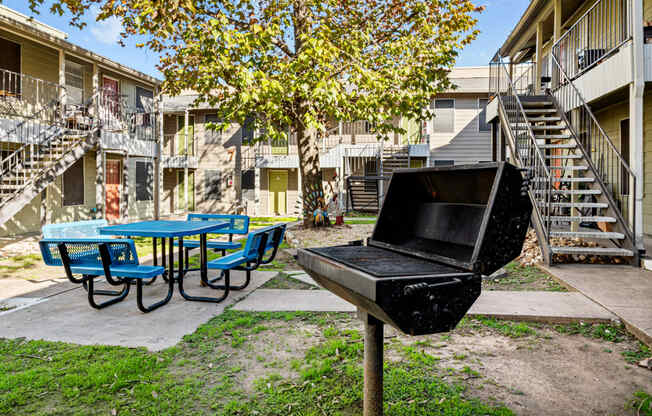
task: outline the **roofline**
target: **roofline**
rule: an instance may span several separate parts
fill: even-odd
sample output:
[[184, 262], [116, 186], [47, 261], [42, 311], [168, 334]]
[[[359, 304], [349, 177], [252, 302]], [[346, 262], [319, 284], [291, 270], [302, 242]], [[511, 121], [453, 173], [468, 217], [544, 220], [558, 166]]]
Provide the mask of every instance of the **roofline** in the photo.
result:
[[532, 0], [514, 28], [510, 33], [507, 38], [499, 49], [500, 54], [504, 55], [507, 50], [511, 48], [516, 41], [516, 38], [526, 24], [528, 20], [534, 12], [539, 10], [548, 0]]
[[[0, 29], [11, 32], [17, 35], [29, 38], [30, 37], [25, 35], [32, 35], [38, 38], [38, 43], [53, 45], [71, 52], [71, 55], [84, 59], [85, 58], [96, 62], [105, 68], [119, 72], [130, 77], [150, 84], [154, 86], [159, 86], [163, 81], [139, 71], [121, 64], [110, 59], [62, 39], [57, 38], [42, 31], [24, 24], [8, 17], [0, 15], [0, 23], [5, 23]], [[24, 33], [17, 32], [16, 30], [24, 32]]]

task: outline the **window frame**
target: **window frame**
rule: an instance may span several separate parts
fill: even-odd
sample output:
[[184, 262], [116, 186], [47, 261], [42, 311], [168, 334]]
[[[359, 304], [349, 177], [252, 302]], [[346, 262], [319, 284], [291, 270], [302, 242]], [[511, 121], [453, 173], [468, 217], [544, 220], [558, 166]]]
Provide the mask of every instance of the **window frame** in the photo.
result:
[[[204, 178], [203, 191], [203, 201], [221, 201], [223, 196], [222, 186], [223, 176], [221, 169], [205, 169], [203, 174]], [[213, 175], [217, 174], [217, 192], [209, 192], [209, 172]], [[213, 191], [215, 184], [212, 184], [210, 190]]]
[[208, 120], [207, 120], [209, 116], [215, 116], [216, 120], [214, 123], [220, 123], [221, 121], [216, 113], [206, 113], [204, 116], [204, 122], [203, 126], [204, 134], [204, 144], [218, 145], [222, 144], [223, 136], [224, 132], [220, 130], [212, 130], [207, 128]]
[[433, 167], [440, 167], [455, 166], [455, 160], [447, 159], [440, 159], [442, 160], [437, 159], [433, 159], [432, 164], [433, 162]]
[[[85, 156], [82, 156], [61, 175], [62, 180], [61, 185], [62, 190], [61, 199], [63, 207], [77, 207], [84, 206], [86, 202], [85, 182], [86, 172]], [[66, 174], [70, 172], [70, 168], [71, 168], [77, 163], [81, 163], [82, 168], [81, 187], [82, 196], [81, 203], [77, 203], [77, 200], [72, 203], [66, 201]], [[72, 176], [76, 178], [76, 175]]]
[[[155, 177], [154, 166], [154, 162], [146, 159], [135, 160], [135, 173], [134, 177], [135, 189], [135, 198], [136, 202], [145, 202], [154, 201], [154, 183]], [[143, 185], [148, 186], [149, 199], [140, 199], [139, 196], [138, 168], [139, 163], [151, 165], [151, 180]]]
[[[432, 118], [432, 129], [433, 133], [445, 134], [450, 133], [454, 133], [455, 131], [456, 102], [456, 98], [435, 98], [432, 103], [432, 108], [435, 112], [435, 117]], [[451, 130], [436, 130], [437, 108], [437, 101], [452, 101], [452, 105], [450, 108], [446, 108], [446, 110], [452, 110], [452, 126]]]
[[[478, 115], [477, 131], [481, 133], [490, 132], [491, 132], [491, 124], [487, 121], [486, 110], [487, 107], [490, 99], [486, 98], [478, 97], [477, 101]], [[486, 129], [481, 129], [481, 115], [484, 111], [485, 117], [485, 121]], [[484, 109], [482, 108], [480, 104], [482, 100], [486, 100], [486, 103]]]

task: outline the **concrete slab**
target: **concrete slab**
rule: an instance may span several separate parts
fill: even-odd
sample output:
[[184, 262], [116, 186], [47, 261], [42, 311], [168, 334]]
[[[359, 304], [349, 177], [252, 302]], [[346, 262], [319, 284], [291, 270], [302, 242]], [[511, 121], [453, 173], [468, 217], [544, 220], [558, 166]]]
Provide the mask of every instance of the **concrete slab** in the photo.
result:
[[[33, 293], [56, 285], [61, 282], [56, 280], [33, 281], [22, 279], [0, 279], [0, 301], [19, 296], [25, 296], [34, 297]], [[43, 295], [37, 296], [42, 297]]]
[[356, 312], [356, 307], [341, 298], [326, 290], [297, 290], [275, 289], [259, 289], [235, 305], [232, 309], [246, 311], [272, 312], [285, 311], [304, 311], [327, 312]]
[[[533, 320], [554, 323], [563, 323], [580, 321], [589, 322], [609, 322], [617, 317], [578, 293], [538, 292], [485, 291], [471, 309], [468, 315], [477, 316], [482, 315], [507, 319], [524, 320]], [[327, 311], [352, 312], [356, 310], [355, 306], [347, 302], [330, 292], [323, 290], [303, 290], [259, 289], [233, 307], [234, 310], [253, 311]]]
[[579, 293], [573, 292], [517, 291], [484, 291], [468, 312], [467, 316], [489, 316], [498, 318], [553, 323], [565, 323], [581, 321], [586, 322], [607, 322], [617, 319], [616, 316]]
[[[88, 345], [99, 344], [132, 347], [144, 347], [154, 352], [177, 344], [184, 335], [194, 332], [198, 326], [223, 312], [225, 308], [235, 303], [275, 276], [277, 272], [253, 272], [251, 285], [245, 290], [232, 292], [228, 299], [218, 304], [185, 301], [178, 293], [176, 288], [172, 300], [166, 305], [148, 314], [143, 314], [137, 309], [135, 291], [135, 287], [124, 301], [101, 310], [95, 310], [88, 305], [86, 294], [80, 286], [49, 297], [46, 302], [39, 303], [25, 308], [7, 312], [0, 320], [0, 338], [14, 338], [41, 339], [51, 341], [60, 341]], [[168, 287], [160, 278], [157, 283], [145, 289], [145, 303], [148, 304], [164, 297]], [[190, 277], [184, 288], [192, 295], [211, 295], [212, 289], [200, 288], [198, 277]], [[244, 277], [244, 272], [233, 272], [232, 282], [238, 284]]]
[[563, 284], [573, 288], [618, 316], [633, 334], [648, 345], [652, 345], [652, 272], [630, 266], [569, 264], [543, 268]]
[[304, 273], [300, 273], [298, 274], [292, 274], [288, 276], [291, 278], [300, 281], [309, 285], [311, 285], [316, 287], [320, 287], [308, 274]]

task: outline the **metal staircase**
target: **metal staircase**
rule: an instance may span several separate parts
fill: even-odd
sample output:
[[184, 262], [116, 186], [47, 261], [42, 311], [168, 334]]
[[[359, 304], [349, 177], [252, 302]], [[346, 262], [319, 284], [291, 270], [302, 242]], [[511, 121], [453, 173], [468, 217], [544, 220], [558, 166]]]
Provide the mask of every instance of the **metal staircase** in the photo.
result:
[[[577, 133], [580, 129], [569, 120], [577, 118], [576, 108], [565, 108], [552, 91], [539, 95], [533, 95], [532, 82], [512, 81], [504, 62], [498, 55], [491, 64], [492, 86], [499, 103], [498, 109], [501, 125], [511, 150], [512, 162], [520, 166], [530, 178], [531, 186], [530, 196], [534, 206], [534, 224], [545, 261], [549, 264], [554, 262], [557, 255], [598, 256], [622, 256], [632, 263], [638, 263], [638, 253], [635, 247], [633, 221], [627, 221], [634, 216], [629, 210], [633, 207], [623, 190], [634, 189], [635, 178], [626, 164], [620, 162], [618, 172], [613, 169], [604, 171], [597, 167], [596, 158], [603, 162], [606, 155], [604, 147], [599, 155], [593, 154], [591, 136]], [[595, 242], [599, 246], [577, 245], [568, 245], [568, 239], [581, 239]], [[610, 141], [600, 128], [602, 138]], [[591, 131], [599, 127], [596, 122]]]
[[[63, 109], [58, 100], [52, 100], [38, 107], [35, 111], [26, 114], [16, 113], [0, 113], [0, 118], [11, 127], [3, 131], [4, 135], [0, 135], [0, 141], [3, 145], [0, 161], [0, 225], [9, 220], [28, 204], [60, 175], [96, 145], [99, 129], [99, 122], [86, 123], [82, 128]], [[12, 99], [22, 106], [28, 98]]]
[[383, 147], [381, 157], [381, 176], [391, 176], [394, 170], [404, 168], [408, 168], [410, 164], [409, 147], [407, 146], [391, 146], [389, 147]]

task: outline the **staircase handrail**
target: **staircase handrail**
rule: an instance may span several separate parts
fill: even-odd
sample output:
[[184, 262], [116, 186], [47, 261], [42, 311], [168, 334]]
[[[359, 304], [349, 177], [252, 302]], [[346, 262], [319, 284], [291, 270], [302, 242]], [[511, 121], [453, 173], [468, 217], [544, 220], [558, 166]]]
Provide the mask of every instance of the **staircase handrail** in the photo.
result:
[[[560, 72], [560, 78], [558, 84], [550, 91], [550, 95], [556, 99], [560, 107], [563, 105], [554, 94], [565, 87], [575, 95], [573, 99], [578, 106], [573, 108], [581, 107], [588, 116], [592, 131], [596, 131], [602, 143], [606, 144], [608, 148], [601, 147], [601, 156], [614, 157], [619, 164], [619, 168], [626, 173], [631, 184], [630, 194], [621, 195], [635, 195], [637, 178], [610, 138], [599, 123], [579, 90], [561, 65], [554, 53], [550, 54], [555, 65]], [[566, 122], [572, 135], [594, 169], [600, 176], [600, 182], [606, 180], [611, 181], [615, 178], [609, 176], [609, 166], [605, 169], [602, 163], [594, 158], [594, 152], [590, 145], [588, 149], [580, 138], [576, 126], [564, 114], [571, 109], [561, 108]], [[630, 219], [628, 209], [624, 210], [619, 206], [612, 204], [613, 208], [623, 220], [622, 225], [631, 235], [632, 241], [635, 237], [635, 229], [636, 207], [633, 202], [631, 207], [632, 213]], [[616, 189], [611, 190], [609, 197], [613, 197], [615, 192], [624, 189], [621, 172], [616, 172]], [[625, 202], [616, 195], [618, 202]], [[626, 189], [629, 190], [629, 182]]]
[[[0, 160], [0, 177], [12, 170], [11, 169], [19, 164], [18, 155], [26, 151], [31, 146], [40, 146], [44, 145], [46, 141], [51, 139], [53, 136], [48, 136], [35, 143], [25, 143], [6, 157]], [[52, 111], [51, 106], [59, 106], [60, 104], [59, 99], [53, 99], [47, 106], [43, 107], [32, 115], [32, 118], [43, 111], [47, 110]], [[49, 125], [47, 129], [58, 126], [65, 127], [63, 119]], [[96, 92], [93, 96], [86, 101], [84, 105], [87, 106], [92, 105], [98, 93]], [[7, 167], [4, 165], [9, 162], [13, 157], [14, 163]], [[27, 122], [26, 120], [19, 125]]]
[[[546, 243], [550, 242], [550, 235], [552, 191], [552, 176], [541, 151], [537, 143], [532, 129], [525, 112], [524, 108], [503, 61], [502, 57], [497, 53], [492, 61], [495, 62], [502, 71], [508, 85], [504, 93], [501, 91], [500, 80], [500, 75], [497, 80], [495, 94], [504, 113], [508, 118], [508, 123], [506, 123], [514, 140], [514, 148], [513, 155], [521, 162], [521, 166], [527, 170], [528, 177], [534, 176], [538, 176], [543, 178], [542, 184], [538, 183], [533, 184], [530, 190], [534, 204], [534, 211], [538, 218], [544, 230]], [[517, 103], [517, 110], [521, 118], [521, 123], [526, 126], [525, 132], [529, 141], [528, 149], [528, 158], [523, 160], [518, 141], [519, 135], [513, 129], [503, 98], [503, 94], [508, 95]], [[540, 199], [547, 215], [541, 215], [542, 208], [539, 204]], [[543, 191], [543, 198], [539, 195], [537, 195], [537, 191]]]
[[559, 82], [559, 85], [554, 88], [552, 92], [558, 91], [562, 86], [568, 85], [572, 88], [579, 100], [580, 106], [585, 109], [600, 133], [605, 139], [610, 148], [615, 154], [626, 170], [630, 175], [635, 175], [609, 137], [598, 122], [584, 99], [584, 98], [571, 79], [567, 75], [564, 69], [559, 64], [555, 55], [551, 53], [554, 62], [561, 72], [566, 82]]

